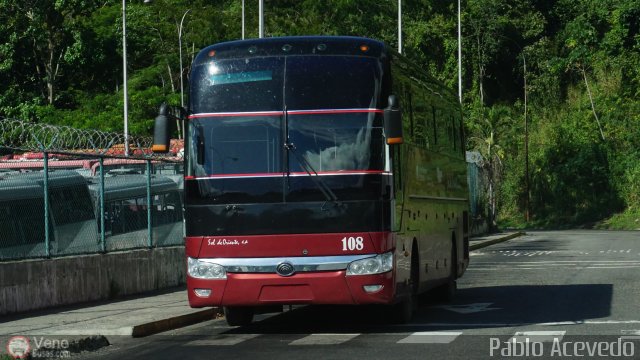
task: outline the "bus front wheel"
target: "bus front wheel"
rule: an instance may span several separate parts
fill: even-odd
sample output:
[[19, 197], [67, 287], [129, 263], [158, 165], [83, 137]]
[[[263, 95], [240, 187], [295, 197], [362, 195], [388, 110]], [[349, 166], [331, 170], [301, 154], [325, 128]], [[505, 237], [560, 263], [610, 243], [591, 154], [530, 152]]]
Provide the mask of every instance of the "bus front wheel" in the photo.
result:
[[228, 326], [242, 326], [250, 324], [253, 320], [254, 313], [254, 309], [251, 307], [234, 307], [224, 306], [224, 313]]

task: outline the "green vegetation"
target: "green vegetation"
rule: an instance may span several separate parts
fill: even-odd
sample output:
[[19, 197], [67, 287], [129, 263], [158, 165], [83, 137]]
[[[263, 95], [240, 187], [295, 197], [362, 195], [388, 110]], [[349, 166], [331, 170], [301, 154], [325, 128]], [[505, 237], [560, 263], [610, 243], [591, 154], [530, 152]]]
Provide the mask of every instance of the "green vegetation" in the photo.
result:
[[[640, 0], [467, 0], [462, 2], [464, 103], [470, 149], [478, 150], [485, 158], [486, 173], [490, 174], [491, 198], [487, 200], [487, 214], [498, 219], [501, 225], [524, 227], [549, 227], [590, 226], [637, 229], [640, 197]], [[112, 131], [122, 130], [122, 2], [112, 0], [0, 1], [0, 84], [0, 115], [36, 121]], [[180, 71], [188, 78], [189, 63], [195, 52], [208, 44], [240, 38], [241, 0], [157, 0], [148, 5], [141, 0], [129, 1], [127, 7], [127, 31], [130, 109], [130, 128], [133, 134], [149, 134], [157, 105], [163, 100], [180, 104]], [[267, 36], [318, 34], [368, 36], [397, 47], [396, 0], [265, 0], [265, 31]], [[403, 5], [404, 53], [451, 87], [457, 87], [456, 1], [404, 0]], [[246, 1], [247, 37], [257, 37], [257, 1]], [[183, 32], [184, 69], [179, 69], [178, 48], [178, 25], [183, 14], [188, 9]], [[527, 123], [529, 177], [526, 181], [525, 118]]]

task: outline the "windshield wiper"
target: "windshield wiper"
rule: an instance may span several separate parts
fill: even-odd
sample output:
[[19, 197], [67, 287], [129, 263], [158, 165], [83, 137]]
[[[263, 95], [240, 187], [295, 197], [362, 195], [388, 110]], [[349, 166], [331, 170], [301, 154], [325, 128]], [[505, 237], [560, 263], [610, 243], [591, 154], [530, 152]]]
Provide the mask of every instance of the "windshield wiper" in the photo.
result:
[[[287, 153], [292, 153], [300, 165], [311, 178], [313, 182], [326, 199], [325, 203], [321, 206], [321, 210], [327, 210], [324, 206], [328, 203], [333, 203], [335, 207], [342, 208], [343, 204], [338, 199], [338, 198], [328, 185], [324, 181], [310, 163], [301, 155], [297, 152], [294, 144], [290, 142], [289, 133], [288, 113], [286, 104], [283, 108], [283, 117], [284, 125], [283, 129], [284, 147], [287, 151]], [[286, 166], [287, 188], [290, 186], [290, 164], [287, 156], [285, 156], [284, 159]], [[285, 64], [285, 74], [286, 72], [286, 62]]]
[[[301, 155], [297, 152], [294, 143], [288, 142], [288, 138], [284, 145], [285, 149], [294, 155], [298, 162], [305, 172], [309, 175], [316, 186], [321, 192], [325, 197], [327, 201], [322, 205], [322, 209], [325, 210], [324, 205], [328, 202], [335, 204], [335, 206], [340, 207], [343, 205], [339, 200], [333, 191], [324, 181], [310, 163]], [[289, 174], [289, 169], [287, 169], [287, 174]]]

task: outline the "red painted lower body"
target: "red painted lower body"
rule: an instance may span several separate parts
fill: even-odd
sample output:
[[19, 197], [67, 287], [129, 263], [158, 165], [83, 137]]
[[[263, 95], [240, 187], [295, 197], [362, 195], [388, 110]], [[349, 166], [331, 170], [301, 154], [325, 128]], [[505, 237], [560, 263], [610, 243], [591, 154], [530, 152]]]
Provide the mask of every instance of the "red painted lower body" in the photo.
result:
[[[252, 306], [286, 304], [389, 304], [394, 302], [396, 290], [393, 271], [381, 274], [372, 275], [346, 276], [346, 270], [337, 271], [304, 273], [298, 273], [289, 277], [283, 277], [276, 274], [250, 274], [228, 273], [226, 280], [206, 280], [187, 277], [188, 296], [191, 307], [226, 306]], [[212, 289], [209, 297], [200, 297], [195, 294], [194, 289]], [[364, 290], [364, 285], [382, 285], [381, 289], [373, 293], [369, 293]]]

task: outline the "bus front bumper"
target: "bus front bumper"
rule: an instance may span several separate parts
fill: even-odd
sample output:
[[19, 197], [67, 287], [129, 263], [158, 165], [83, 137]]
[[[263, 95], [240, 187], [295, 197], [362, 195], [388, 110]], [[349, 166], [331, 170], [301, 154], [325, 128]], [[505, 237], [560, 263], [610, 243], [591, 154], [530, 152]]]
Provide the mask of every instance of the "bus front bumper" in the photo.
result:
[[394, 300], [395, 290], [396, 285], [392, 271], [380, 274], [368, 275], [346, 275], [346, 269], [337, 271], [303, 272], [286, 277], [271, 273], [227, 273], [227, 279], [200, 279], [187, 276], [188, 299], [191, 307], [226, 306], [251, 306], [289, 304], [391, 304]]

